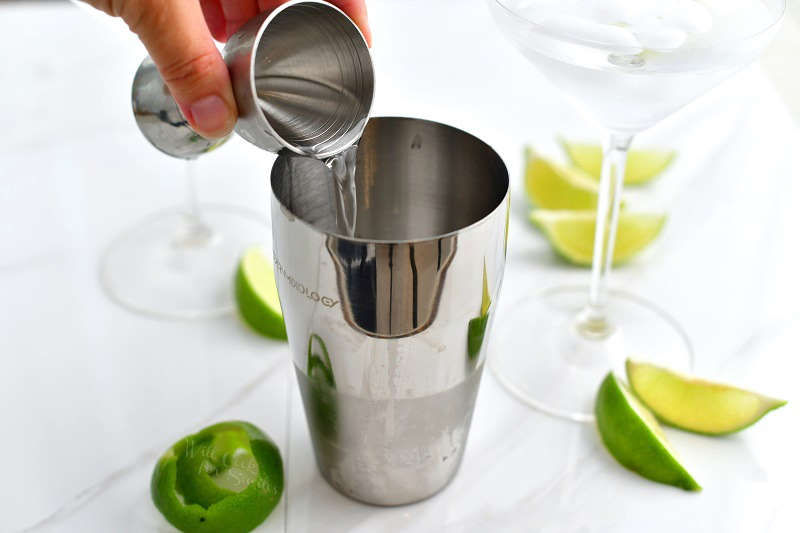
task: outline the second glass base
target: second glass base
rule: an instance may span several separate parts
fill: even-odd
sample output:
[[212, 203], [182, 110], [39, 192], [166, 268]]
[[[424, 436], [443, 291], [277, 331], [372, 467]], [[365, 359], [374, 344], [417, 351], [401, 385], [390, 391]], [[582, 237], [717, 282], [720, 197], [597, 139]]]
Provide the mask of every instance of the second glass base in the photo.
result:
[[553, 415], [577, 421], [593, 421], [594, 397], [601, 381], [610, 370], [624, 377], [624, 360], [629, 357], [650, 362], [684, 372], [692, 371], [694, 356], [688, 336], [674, 319], [650, 302], [622, 291], [609, 291], [607, 315], [612, 327], [610, 334], [602, 338], [587, 337], [579, 331], [577, 319], [587, 302], [589, 287], [572, 286], [553, 288], [537, 294], [529, 294], [505, 307], [506, 312], [498, 316], [497, 329], [491, 341], [489, 364], [500, 383], [513, 395], [526, 404]]
[[113, 301], [130, 310], [155, 317], [177, 319], [196, 319], [220, 316], [233, 311], [234, 275], [240, 256], [250, 244], [271, 244], [271, 234], [266, 217], [242, 208], [201, 205], [197, 218], [189, 217], [181, 208], [154, 214], [120, 236], [109, 245], [101, 261], [100, 274], [102, 286]]

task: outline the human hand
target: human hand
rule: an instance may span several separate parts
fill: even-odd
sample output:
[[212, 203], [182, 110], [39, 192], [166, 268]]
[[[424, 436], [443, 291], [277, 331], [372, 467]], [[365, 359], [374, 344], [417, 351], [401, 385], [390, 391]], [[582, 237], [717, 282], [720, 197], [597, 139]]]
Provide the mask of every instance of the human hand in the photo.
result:
[[[220, 138], [230, 133], [236, 121], [237, 111], [228, 70], [211, 37], [224, 42], [246, 22], [261, 12], [271, 11], [287, 0], [83, 0], [110, 15], [122, 18], [133, 32], [139, 36], [185, 116], [195, 131], [208, 138]], [[370, 43], [371, 39], [367, 18], [365, 0], [328, 0], [349, 15], [360, 28]]]

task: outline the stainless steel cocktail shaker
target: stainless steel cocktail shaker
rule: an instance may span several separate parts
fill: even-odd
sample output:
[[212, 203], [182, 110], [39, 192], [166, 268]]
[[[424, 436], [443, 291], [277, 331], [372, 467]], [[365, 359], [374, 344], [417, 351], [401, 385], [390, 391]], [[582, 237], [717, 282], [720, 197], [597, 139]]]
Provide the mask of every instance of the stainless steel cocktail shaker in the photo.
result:
[[337, 222], [335, 182], [324, 162], [283, 152], [272, 169], [272, 218], [275, 272], [291, 349], [318, 465], [324, 477], [343, 494], [372, 504], [397, 505], [422, 500], [444, 487], [456, 472], [463, 455], [485, 359], [485, 348], [504, 272], [509, 180], [505, 164], [488, 145], [460, 130], [433, 122], [404, 118], [372, 118], [358, 146], [355, 183], [357, 213], [354, 236], [342, 233]]

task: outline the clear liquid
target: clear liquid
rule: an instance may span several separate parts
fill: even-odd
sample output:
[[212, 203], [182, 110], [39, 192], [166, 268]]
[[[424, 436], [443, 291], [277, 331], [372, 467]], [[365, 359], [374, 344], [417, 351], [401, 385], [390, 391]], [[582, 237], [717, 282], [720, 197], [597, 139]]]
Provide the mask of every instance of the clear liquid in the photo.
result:
[[358, 146], [354, 145], [329, 158], [324, 162], [331, 171], [331, 177], [334, 183], [334, 189], [336, 216], [336, 225], [339, 232], [350, 237], [355, 237], [357, 217], [357, 192], [355, 174], [356, 174], [357, 154]]
[[356, 184], [355, 180], [357, 143], [330, 157], [325, 155], [353, 141], [357, 142], [366, 124], [367, 118], [357, 120], [351, 117], [363, 116], [361, 99], [341, 85], [294, 76], [278, 75], [265, 75], [256, 77], [255, 82], [259, 107], [267, 119], [284, 139], [298, 148], [309, 157], [322, 160], [330, 171], [334, 193], [334, 205], [337, 233], [351, 237], [355, 236], [357, 215]]
[[[650, 127], [700, 96], [755, 60], [771, 38], [772, 30], [754, 36], [746, 32], [753, 24], [746, 28], [738, 23], [749, 18], [741, 13], [714, 12], [714, 30], [689, 36], [678, 47], [667, 49], [653, 49], [642, 46], [628, 29], [611, 25], [596, 24], [582, 15], [578, 21], [572, 12], [568, 20], [587, 35], [586, 40], [574, 38], [576, 33], [564, 30], [565, 23], [562, 19], [545, 18], [537, 22], [534, 15], [524, 16], [521, 9], [517, 15], [493, 1], [493, 13], [504, 32], [542, 73], [569, 97], [575, 105], [607, 129], [634, 133]], [[760, 29], [777, 19], [777, 10], [780, 0], [766, 0], [763, 5], [757, 0], [736, 0], [741, 4], [753, 7]], [[630, 33], [628, 41], [615, 33], [598, 37], [587, 31], [599, 28], [609, 31]], [[553, 4], [544, 0], [531, 0], [525, 3], [536, 6]], [[603, 0], [598, 6], [613, 5], [612, 0]]]
[[361, 133], [366, 120], [355, 118], [364, 116], [365, 112], [362, 99], [342, 85], [292, 76], [270, 75], [263, 75], [255, 78], [258, 105], [267, 120], [286, 142], [301, 149], [305, 153], [312, 156], [323, 153], [329, 154]]

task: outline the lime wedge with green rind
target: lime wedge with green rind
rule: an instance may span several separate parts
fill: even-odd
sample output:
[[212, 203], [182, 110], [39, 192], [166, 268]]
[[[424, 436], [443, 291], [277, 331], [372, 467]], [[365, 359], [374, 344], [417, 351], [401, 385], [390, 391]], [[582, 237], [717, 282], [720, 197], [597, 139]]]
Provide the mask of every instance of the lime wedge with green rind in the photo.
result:
[[[672, 150], [650, 149], [635, 149], [628, 152], [624, 182], [627, 185], [642, 185], [652, 180], [666, 170], [674, 160], [676, 156], [676, 152]], [[599, 180], [601, 175], [603, 154], [602, 148], [599, 144], [572, 142], [560, 139], [561, 144], [571, 164], [580, 169], [594, 180]]]
[[246, 422], [232, 421], [210, 426], [177, 442], [158, 461], [151, 479], [151, 494], [154, 504], [170, 523], [185, 533], [249, 533], [267, 518], [280, 500], [283, 489], [283, 464], [278, 448], [260, 429]]
[[560, 165], [536, 154], [532, 149], [525, 149], [525, 190], [530, 201], [534, 206], [545, 209], [595, 209], [597, 204], [597, 185], [591, 177], [585, 175], [582, 171]]
[[[530, 220], [544, 231], [554, 249], [569, 262], [579, 265], [591, 265], [593, 253], [596, 216], [595, 211], [533, 210], [530, 215]], [[620, 212], [613, 260], [613, 264], [621, 264], [630, 260], [642, 251], [656, 239], [662, 230], [667, 218], [664, 214]]]
[[221, 451], [213, 442], [214, 438], [209, 435], [204, 438], [200, 437], [192, 441], [190, 448], [179, 454], [177, 460], [177, 469], [176, 488], [181, 494], [186, 504], [197, 504], [206, 508], [230, 496], [235, 495], [234, 491], [217, 484], [214, 478], [223, 468], [225, 461], [222, 456], [227, 451]]
[[787, 402], [725, 384], [715, 383], [694, 378], [647, 363], [633, 361], [629, 359], [626, 363], [626, 370], [631, 388], [641, 402], [648, 406], [658, 419], [671, 426], [701, 434], [714, 435], [722, 435], [737, 432], [750, 426], [759, 420], [769, 412], [786, 404]]
[[625, 467], [648, 479], [681, 488], [688, 491], [698, 491], [702, 489], [680, 462], [655, 418], [613, 374], [609, 373], [603, 381], [596, 396], [595, 407], [596, 423], [603, 443], [614, 458]]
[[238, 266], [235, 278], [235, 297], [241, 318], [256, 331], [266, 336], [277, 339], [286, 340], [287, 335], [276, 284], [273, 264], [259, 247], [252, 247], [245, 252]]

